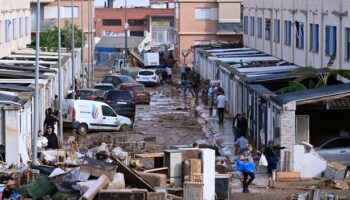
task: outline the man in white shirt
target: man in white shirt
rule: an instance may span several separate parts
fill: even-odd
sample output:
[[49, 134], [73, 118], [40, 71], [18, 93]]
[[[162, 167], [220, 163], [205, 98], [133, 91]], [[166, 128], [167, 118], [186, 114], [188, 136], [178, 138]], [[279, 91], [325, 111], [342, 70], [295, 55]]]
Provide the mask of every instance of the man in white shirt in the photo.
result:
[[226, 101], [226, 98], [224, 94], [223, 93], [219, 93], [218, 97], [217, 98], [217, 107], [219, 120], [219, 124], [223, 124], [224, 120], [224, 113]]

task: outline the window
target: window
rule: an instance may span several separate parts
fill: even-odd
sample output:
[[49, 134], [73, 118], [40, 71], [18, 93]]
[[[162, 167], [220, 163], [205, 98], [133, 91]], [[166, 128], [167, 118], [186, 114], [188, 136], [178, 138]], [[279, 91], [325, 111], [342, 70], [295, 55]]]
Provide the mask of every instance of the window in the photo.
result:
[[29, 28], [28, 30], [29, 27], [29, 23], [28, 25], [29, 20], [28, 22], [28, 17], [25, 17], [25, 35], [29, 35]]
[[19, 19], [19, 37], [23, 37], [23, 28], [22, 30], [23, 24], [23, 19], [21, 16]]
[[286, 45], [290, 46], [291, 44], [291, 21], [285, 21], [285, 28], [284, 41], [285, 45]]
[[198, 20], [218, 20], [218, 9], [216, 8], [196, 8], [195, 11], [195, 19]]
[[262, 38], [262, 18], [259, 17], [257, 23], [258, 31], [257, 36], [258, 38]]
[[336, 41], [337, 43], [336, 36], [336, 27], [334, 26], [326, 26], [326, 52], [325, 52], [327, 56], [331, 56], [336, 53]]
[[310, 24], [310, 51], [315, 53], [319, 52], [319, 25], [317, 24]]
[[103, 106], [101, 106], [102, 108], [102, 112], [103, 116], [117, 117], [115, 116], [117, 116], [115, 112], [109, 107], [101, 105]]
[[248, 16], [244, 16], [244, 22], [243, 20], [244, 24], [244, 34], [248, 34]]
[[304, 24], [300, 22], [297, 22], [295, 23], [296, 27], [296, 47], [302, 49], [304, 48]]
[[251, 25], [250, 29], [251, 28], [250, 32], [251, 36], [254, 36], [255, 34], [255, 17], [251, 17], [251, 21], [250, 19], [251, 22], [250, 27]]
[[0, 44], [2, 44], [2, 40], [3, 34], [2, 29], [3, 31], [2, 26], [2, 20], [0, 20]]
[[279, 19], [275, 19], [274, 22], [274, 42], [279, 43], [280, 41], [280, 21]]
[[10, 28], [11, 20], [5, 20], [5, 42], [9, 42], [10, 40]]
[[18, 20], [14, 19], [12, 21], [13, 25], [12, 23], [13, 33], [13, 38], [14, 40], [17, 39], [16, 23], [16, 21]]
[[129, 19], [128, 22], [129, 25], [132, 26], [145, 26], [146, 24], [146, 20], [142, 19]]
[[142, 31], [130, 31], [130, 36], [144, 36], [144, 32]]
[[270, 32], [271, 28], [270, 20], [269, 18], [265, 18], [265, 40], [270, 40], [271, 36], [271, 30]]
[[[61, 12], [62, 13], [61, 16], [63, 18], [72, 18], [72, 7], [68, 6], [66, 7], [62, 7]], [[73, 18], [79, 18], [79, 12], [78, 7], [73, 7]]]
[[103, 19], [102, 21], [102, 25], [105, 26], [121, 26], [121, 20], [119, 19]]
[[346, 28], [346, 59], [349, 60], [350, 60], [350, 28]]

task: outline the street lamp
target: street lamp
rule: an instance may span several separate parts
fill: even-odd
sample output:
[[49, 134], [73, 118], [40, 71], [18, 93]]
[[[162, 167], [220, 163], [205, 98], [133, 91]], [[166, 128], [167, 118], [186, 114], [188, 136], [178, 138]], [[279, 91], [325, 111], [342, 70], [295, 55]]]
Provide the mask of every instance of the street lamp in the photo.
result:
[[127, 22], [127, 10], [126, 5], [127, 7], [127, 1], [125, 0], [125, 6], [124, 11], [125, 17], [124, 21], [125, 21], [124, 27], [125, 33], [125, 48], [124, 63], [124, 68], [126, 68], [126, 61], [127, 51], [128, 53], [127, 48], [128, 48], [127, 44], [128, 46], [127, 41], [127, 35], [129, 27], [129, 24]]

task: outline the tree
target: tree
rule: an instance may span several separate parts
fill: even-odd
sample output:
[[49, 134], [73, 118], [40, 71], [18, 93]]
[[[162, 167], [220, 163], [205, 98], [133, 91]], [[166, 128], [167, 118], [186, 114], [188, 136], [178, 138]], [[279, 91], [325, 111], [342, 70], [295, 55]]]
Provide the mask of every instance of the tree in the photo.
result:
[[[40, 47], [42, 51], [57, 51], [58, 47], [58, 39], [57, 37], [58, 33], [58, 29], [59, 28], [55, 27], [54, 28], [46, 32], [42, 32], [40, 35]], [[72, 35], [71, 22], [67, 20], [66, 19], [64, 27], [61, 30], [61, 40], [62, 48], [66, 48], [67, 53], [68, 52], [72, 49], [71, 40], [72, 42]], [[82, 34], [81, 28], [80, 30], [77, 25], [74, 25], [74, 29], [75, 47], [80, 49], [82, 44], [81, 40]], [[35, 48], [36, 38], [34, 37], [29, 47], [34, 48]]]
[[[296, 91], [300, 90], [316, 88], [323, 87], [327, 86], [330, 78], [340, 76], [347, 79], [350, 79], [350, 70], [342, 69], [333, 69], [331, 68], [336, 58], [336, 54], [333, 54], [328, 62], [326, 67], [318, 69], [315, 68], [310, 66], [305, 67], [301, 67], [297, 69], [290, 72], [289, 74], [291, 75], [295, 75], [302, 74], [302, 75], [294, 80], [295, 81], [290, 82], [288, 86], [277, 91], [277, 93], [284, 93]], [[306, 81], [309, 80], [308, 85], [309, 86], [306, 86], [301, 83]], [[317, 81], [315, 84], [314, 81], [312, 81], [316, 79]], [[304, 88], [300, 86], [302, 85], [305, 87]]]

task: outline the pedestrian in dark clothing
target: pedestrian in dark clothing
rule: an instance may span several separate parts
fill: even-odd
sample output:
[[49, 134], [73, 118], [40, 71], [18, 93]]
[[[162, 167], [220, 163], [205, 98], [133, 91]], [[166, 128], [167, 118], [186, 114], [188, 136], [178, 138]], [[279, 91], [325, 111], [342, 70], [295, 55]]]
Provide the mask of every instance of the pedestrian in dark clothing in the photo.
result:
[[44, 128], [47, 129], [50, 125], [52, 128], [54, 132], [54, 128], [57, 121], [58, 122], [57, 118], [53, 115], [53, 111], [52, 108], [48, 108], [47, 111], [46, 116], [44, 122]]
[[223, 89], [220, 85], [220, 83], [218, 83], [215, 91], [216, 91], [217, 95], [222, 94], [224, 94], [224, 90]]
[[240, 133], [241, 135], [245, 135], [246, 137], [248, 126], [248, 122], [246, 116], [245, 112], [244, 114], [243, 112], [241, 115], [239, 126]]
[[57, 135], [53, 132], [53, 128], [52, 126], [48, 126], [47, 128], [47, 132], [44, 135], [44, 137], [46, 137], [48, 141], [47, 149], [56, 149], [60, 148], [58, 146], [58, 140]]
[[275, 182], [276, 178], [276, 173], [278, 165], [278, 158], [275, 152], [277, 150], [283, 149], [286, 147], [275, 146], [274, 147], [273, 142], [271, 139], [268, 143], [267, 147], [265, 149], [264, 154], [268, 163], [267, 170], [268, 170], [269, 180], [268, 187], [274, 187]]
[[241, 124], [240, 126], [241, 120], [241, 116], [242, 115], [238, 114], [234, 117], [233, 122], [233, 132], [236, 139], [241, 137], [241, 129], [240, 131]]

